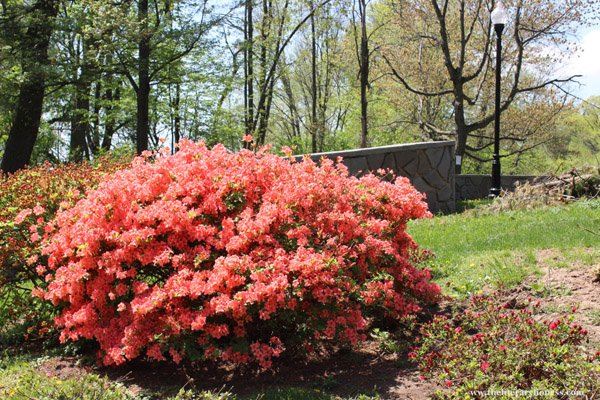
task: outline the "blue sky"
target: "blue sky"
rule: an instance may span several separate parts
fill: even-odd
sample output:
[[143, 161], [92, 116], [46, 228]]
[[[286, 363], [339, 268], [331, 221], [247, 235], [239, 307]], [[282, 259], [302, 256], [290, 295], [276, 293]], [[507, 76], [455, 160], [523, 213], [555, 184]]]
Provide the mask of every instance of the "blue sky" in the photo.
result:
[[569, 75], [576, 74], [580, 74], [584, 76], [579, 79], [581, 86], [574, 85], [573, 92], [578, 96], [585, 99], [591, 96], [596, 96], [600, 95], [600, 27], [595, 27], [584, 31], [579, 35], [580, 39], [579, 41], [581, 50], [578, 54], [566, 62], [564, 73]]

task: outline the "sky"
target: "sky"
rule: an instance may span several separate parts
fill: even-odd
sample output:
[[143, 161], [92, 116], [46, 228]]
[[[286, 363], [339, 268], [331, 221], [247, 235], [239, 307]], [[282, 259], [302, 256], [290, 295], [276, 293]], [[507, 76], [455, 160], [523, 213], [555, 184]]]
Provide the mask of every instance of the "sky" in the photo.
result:
[[580, 37], [581, 52], [568, 61], [565, 70], [569, 75], [576, 74], [580, 74], [584, 76], [578, 79], [582, 86], [574, 85], [573, 92], [579, 97], [585, 99], [591, 96], [595, 96], [600, 95], [600, 27], [585, 31]]

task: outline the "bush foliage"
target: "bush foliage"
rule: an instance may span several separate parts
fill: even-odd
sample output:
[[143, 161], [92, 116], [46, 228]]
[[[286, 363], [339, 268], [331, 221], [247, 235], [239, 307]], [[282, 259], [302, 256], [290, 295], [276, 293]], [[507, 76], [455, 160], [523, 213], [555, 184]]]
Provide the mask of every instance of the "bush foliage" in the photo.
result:
[[9, 329], [18, 336], [37, 334], [40, 328], [42, 334], [48, 330], [45, 323], [52, 311], [30, 296], [30, 290], [34, 284], [43, 284], [35, 269], [36, 264], [43, 261], [40, 238], [44, 233], [45, 224], [53, 218], [59, 208], [67, 208], [83, 197], [86, 190], [95, 186], [106, 175], [126, 165], [107, 158], [101, 158], [93, 165], [85, 163], [77, 164], [55, 165], [46, 164], [38, 167], [23, 170], [10, 175], [0, 174], [0, 334], [0, 341], [18, 339], [17, 337], [8, 338], [6, 334]]
[[40, 244], [39, 239], [42, 234], [45, 223], [51, 220], [60, 207], [66, 208], [84, 196], [86, 190], [95, 187], [103, 177], [124, 165], [104, 157], [93, 165], [85, 163], [53, 165], [47, 164], [34, 168], [22, 170], [10, 175], [0, 174], [0, 285], [12, 282], [36, 281], [37, 277], [35, 270], [28, 267], [36, 262], [39, 255]]
[[183, 142], [175, 156], [160, 154], [136, 159], [129, 168], [117, 172], [73, 207], [58, 212], [55, 220], [45, 227], [47, 263], [37, 265], [48, 286], [35, 289], [38, 296], [50, 301], [60, 310], [56, 322], [61, 329], [61, 340], [93, 339], [99, 343], [99, 359], [104, 365], [119, 364], [143, 355], [159, 360], [169, 357], [178, 362], [183, 358], [257, 363], [267, 369], [272, 359], [287, 349], [302, 347], [309, 351], [318, 343], [334, 340], [352, 344], [364, 339], [370, 317], [399, 317], [419, 311], [419, 302], [436, 302], [441, 289], [430, 281], [429, 271], [416, 266], [412, 256], [417, 247], [405, 230], [408, 219], [430, 216], [422, 197], [403, 177], [391, 183], [372, 175], [360, 178], [350, 177], [345, 166], [324, 159], [319, 167], [308, 159], [298, 162], [273, 155], [266, 149], [230, 153], [220, 144], [209, 150], [204, 143]]
[[409, 356], [417, 360], [424, 379], [429, 378], [447, 387], [447, 391], [438, 395], [443, 398], [476, 399], [490, 396], [503, 399], [533, 397], [546, 399], [589, 398], [600, 393], [600, 365], [596, 359], [600, 353], [588, 354], [579, 346], [587, 339], [588, 332], [574, 321], [574, 316], [565, 315], [555, 320], [537, 320], [534, 316], [534, 311], [539, 305], [526, 302], [512, 310], [508, 304], [499, 305], [485, 297], [473, 297], [471, 307], [452, 320], [442, 316], [436, 316], [433, 321], [422, 327], [419, 346]]

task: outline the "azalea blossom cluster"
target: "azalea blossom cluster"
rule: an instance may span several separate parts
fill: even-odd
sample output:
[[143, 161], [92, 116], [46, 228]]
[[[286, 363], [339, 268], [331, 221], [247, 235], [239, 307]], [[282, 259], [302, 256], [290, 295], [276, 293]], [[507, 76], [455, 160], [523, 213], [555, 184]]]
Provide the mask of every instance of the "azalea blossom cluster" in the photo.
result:
[[130, 168], [119, 171], [74, 206], [61, 211], [46, 229], [44, 253], [48, 261], [36, 268], [46, 281], [48, 287], [35, 289], [36, 295], [53, 303], [60, 310], [55, 322], [61, 329], [61, 340], [93, 339], [99, 343], [99, 360], [103, 365], [120, 364], [144, 355], [156, 360], [211, 359], [241, 363], [254, 362], [265, 368], [286, 349], [334, 340], [354, 344], [364, 339], [370, 316], [383, 314], [395, 318], [419, 311], [419, 303], [437, 301], [440, 287], [430, 282], [430, 271], [415, 266], [410, 257], [417, 247], [405, 230], [407, 220], [430, 216], [422, 197], [404, 177], [388, 183], [373, 175], [350, 177], [344, 165], [323, 159], [319, 166], [309, 159], [296, 163], [292, 157], [278, 157], [266, 149], [231, 152], [219, 144], [210, 150], [204, 143], [183, 142], [175, 155], [155, 154], [135, 159]]
[[41, 285], [44, 281], [36, 274], [35, 265], [44, 261], [44, 257], [40, 257], [42, 244], [40, 239], [44, 234], [46, 223], [52, 219], [59, 208], [71, 206], [85, 195], [86, 190], [92, 188], [107, 175], [126, 165], [125, 161], [117, 161], [108, 157], [99, 157], [92, 163], [85, 163], [52, 165], [48, 163], [39, 166], [24, 169], [12, 174], [0, 174], [0, 298], [9, 300], [0, 302], [0, 335], [6, 331], [10, 331], [26, 340], [45, 335], [50, 331], [52, 317], [54, 313], [54, 308], [31, 296], [31, 287], [36, 284]]
[[0, 286], [17, 284], [22, 285], [27, 281], [36, 280], [36, 276], [30, 270], [39, 255], [39, 239], [46, 222], [53, 218], [61, 203], [65, 205], [73, 203], [82, 198], [86, 189], [94, 186], [106, 175], [124, 166], [124, 163], [119, 163], [107, 158], [100, 158], [94, 166], [82, 163], [59, 165], [46, 164], [33, 168], [28, 168], [9, 175], [0, 174]]

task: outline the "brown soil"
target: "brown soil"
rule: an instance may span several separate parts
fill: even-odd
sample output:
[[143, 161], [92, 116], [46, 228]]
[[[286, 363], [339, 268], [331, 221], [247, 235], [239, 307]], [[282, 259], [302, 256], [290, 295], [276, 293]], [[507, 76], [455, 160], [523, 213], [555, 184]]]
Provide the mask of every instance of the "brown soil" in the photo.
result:
[[[310, 388], [346, 397], [354, 396], [361, 393], [370, 394], [378, 393], [382, 399], [398, 399], [417, 400], [429, 398], [439, 387], [430, 382], [420, 380], [416, 366], [407, 362], [406, 357], [386, 354], [381, 351], [377, 342], [372, 340], [353, 351], [340, 350], [328, 356], [306, 362], [279, 360], [273, 371], [260, 374], [247, 370], [237, 370], [204, 365], [189, 365], [185, 367], [175, 367], [170, 364], [136, 362], [114, 369], [101, 369], [96, 372], [124, 382], [134, 393], [146, 389], [155, 391], [169, 386], [176, 390], [184, 386], [217, 391], [225, 390], [242, 395], [257, 393], [267, 388], [292, 386]], [[564, 268], [544, 268], [542, 277], [531, 277], [518, 287], [511, 290], [493, 293], [499, 301], [521, 301], [529, 297], [542, 301], [538, 319], [549, 319], [571, 312], [572, 307], [576, 307], [575, 317], [589, 332], [589, 348], [600, 349], [600, 283], [594, 281], [595, 277], [590, 266], [574, 265]], [[53, 358], [42, 365], [41, 370], [49, 376], [66, 378], [89, 372], [90, 368], [77, 366], [75, 358]], [[541, 265], [551, 265], [549, 258], [561, 256], [557, 253], [542, 251], [537, 254]]]
[[[541, 312], [539, 318], [552, 319], [565, 314], [571, 314], [573, 307], [577, 308], [573, 315], [581, 323], [589, 333], [589, 345], [595, 349], [600, 349], [600, 284], [594, 271], [600, 270], [600, 259], [593, 266], [577, 264], [572, 264], [564, 268], [544, 268], [542, 277], [532, 277], [525, 281], [521, 287], [528, 289], [532, 296], [538, 298], [541, 302]], [[538, 253], [538, 260], [541, 265], [547, 265], [546, 259], [551, 258], [556, 259], [562, 257], [554, 251], [543, 251]], [[539, 289], [539, 285], [543, 285], [543, 292], [532, 290], [530, 285], [535, 282], [539, 283], [535, 288]]]
[[54, 357], [42, 363], [39, 367], [39, 372], [48, 377], [55, 377], [62, 380], [79, 377], [84, 374], [88, 373], [93, 369], [89, 366], [78, 366], [78, 359], [74, 357]]

